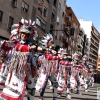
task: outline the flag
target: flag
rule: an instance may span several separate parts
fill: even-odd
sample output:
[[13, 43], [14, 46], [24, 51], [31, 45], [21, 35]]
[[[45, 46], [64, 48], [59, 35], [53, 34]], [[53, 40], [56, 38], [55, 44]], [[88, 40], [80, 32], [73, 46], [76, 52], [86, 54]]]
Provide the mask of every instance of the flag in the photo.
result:
[[42, 10], [43, 4], [44, 3], [38, 3], [38, 8], [41, 8]]

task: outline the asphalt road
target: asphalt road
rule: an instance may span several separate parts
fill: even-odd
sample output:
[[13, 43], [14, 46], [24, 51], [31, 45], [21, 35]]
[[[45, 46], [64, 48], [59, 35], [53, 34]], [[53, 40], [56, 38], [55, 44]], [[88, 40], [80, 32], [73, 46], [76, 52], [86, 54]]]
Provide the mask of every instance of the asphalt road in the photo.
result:
[[[71, 93], [72, 99], [70, 100], [100, 100], [100, 99], [97, 99], [97, 87], [100, 87], [100, 84], [95, 83], [94, 86], [95, 87], [90, 87], [88, 92], [84, 92], [84, 90], [85, 89], [81, 88], [81, 95], [75, 94], [76, 93]], [[49, 86], [47, 86], [44, 96], [44, 100], [53, 100], [52, 97], [53, 97], [52, 92], [53, 91], [49, 89]], [[65, 92], [61, 94], [63, 95], [60, 97], [58, 97], [58, 100], [67, 100], [66, 97], [66, 93]], [[39, 96], [39, 93], [35, 93], [35, 97], [34, 100], [38, 100]], [[2, 92], [2, 88], [1, 86], [0, 92]], [[27, 100], [27, 97], [25, 97], [24, 100]]]
[[[81, 95], [75, 94], [76, 93], [71, 93], [72, 99], [70, 100], [97, 100], [97, 87], [100, 87], [100, 84], [94, 84], [94, 87], [91, 87], [88, 92], [84, 92], [84, 90], [85, 89], [81, 88]], [[47, 86], [44, 97], [45, 99], [43, 100], [53, 100], [52, 97], [52, 90], [50, 90], [48, 86]], [[66, 97], [66, 93], [63, 93], [61, 97], [58, 97], [58, 100], [67, 100]], [[40, 93], [36, 93], [35, 96], [35, 100], [38, 100], [39, 94]]]

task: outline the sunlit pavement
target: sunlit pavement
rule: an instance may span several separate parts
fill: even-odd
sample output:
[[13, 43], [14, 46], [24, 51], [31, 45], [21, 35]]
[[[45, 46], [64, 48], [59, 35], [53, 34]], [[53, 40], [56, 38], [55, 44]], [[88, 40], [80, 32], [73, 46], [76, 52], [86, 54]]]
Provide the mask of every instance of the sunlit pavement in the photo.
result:
[[[71, 93], [72, 99], [70, 100], [97, 100], [97, 87], [100, 87], [100, 84], [95, 83], [94, 86], [95, 87], [90, 87], [88, 91], [89, 92], [84, 92], [84, 90], [85, 89], [81, 88], [81, 95], [75, 94], [76, 93]], [[52, 97], [53, 97], [52, 93], [52, 89], [51, 91], [48, 86], [47, 86], [44, 96], [44, 100], [53, 100]], [[58, 100], [69, 100], [65, 98], [67, 97], [64, 96], [66, 96], [65, 92], [61, 94], [63, 95], [60, 97], [58, 97]], [[35, 93], [35, 97], [34, 100], [38, 100], [39, 96], [39, 93]], [[2, 87], [1, 86], [0, 93], [2, 91]], [[24, 100], [27, 100], [27, 97], [25, 97]]]
[[[98, 86], [99, 88], [100, 84], [94, 84], [94, 87], [92, 87], [87, 91], [89, 92], [84, 92], [84, 90], [85, 89], [81, 88], [81, 95], [75, 94], [76, 93], [71, 93], [72, 99], [70, 100], [97, 100], [97, 88]], [[45, 99], [43, 100], [52, 100], [52, 90], [49, 89], [49, 87], [47, 87], [45, 93], [44, 97]], [[61, 97], [58, 97], [58, 100], [67, 100], [66, 97], [66, 93], [63, 93]], [[39, 93], [36, 93], [35, 98], [35, 100], [38, 100]]]

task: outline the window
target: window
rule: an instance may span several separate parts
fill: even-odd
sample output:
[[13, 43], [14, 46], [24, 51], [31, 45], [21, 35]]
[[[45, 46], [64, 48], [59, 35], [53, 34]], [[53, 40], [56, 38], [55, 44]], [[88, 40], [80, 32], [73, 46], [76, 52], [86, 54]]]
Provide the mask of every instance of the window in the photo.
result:
[[55, 22], [55, 16], [56, 12], [53, 10], [52, 9], [52, 13], [51, 20], [53, 22]]
[[36, 21], [36, 23], [44, 32], [46, 28], [46, 22], [44, 22], [41, 18], [40, 20], [37, 16]]
[[56, 19], [57, 24], [59, 24], [59, 20], [60, 20], [58, 16], [57, 17], [57, 21]]
[[36, 4], [38, 3], [38, 0], [35, 0], [33, 1], [35, 5]]
[[46, 26], [43, 22], [41, 22], [41, 26], [42, 30], [45, 30]]
[[45, 18], [47, 15], [47, 10], [48, 9], [44, 8], [44, 13], [43, 14]]
[[62, 17], [64, 17], [64, 11], [62, 14]]
[[22, 2], [22, 10], [26, 12], [28, 12], [29, 5], [23, 1]]
[[12, 6], [16, 8], [17, 8], [18, 4], [17, 6], [17, 0], [12, 0]]
[[3, 13], [0, 9], [0, 22], [2, 22]]
[[56, 4], [57, 0], [54, 0], [53, 4], [56, 8]]
[[13, 19], [10, 15], [9, 17], [8, 27], [8, 31], [11, 31], [11, 27], [13, 24], [14, 17]]
[[38, 18], [36, 18], [36, 24], [39, 26], [41, 26], [41, 20]]
[[42, 15], [43, 4], [44, 3], [40, 2], [38, 4], [38, 9]]
[[59, 2], [58, 7], [58, 9], [61, 9], [61, 4]]
[[66, 42], [68, 42], [68, 37], [66, 37]]

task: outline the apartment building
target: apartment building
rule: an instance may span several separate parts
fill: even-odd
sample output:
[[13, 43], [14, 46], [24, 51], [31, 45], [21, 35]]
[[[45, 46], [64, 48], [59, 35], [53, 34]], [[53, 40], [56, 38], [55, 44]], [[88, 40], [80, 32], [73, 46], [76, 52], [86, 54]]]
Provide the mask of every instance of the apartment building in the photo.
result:
[[0, 0], [0, 40], [7, 39], [9, 39], [10, 33], [11, 28], [12, 24], [16, 23], [20, 23], [18, 22], [20, 21], [22, 17], [28, 20], [29, 19], [31, 19], [32, 11], [33, 4], [33, 0]]
[[[10, 33], [11, 28], [12, 24], [16, 23], [20, 23], [18, 22], [20, 21], [22, 17], [28, 20], [29, 19], [33, 20], [31, 21], [36, 21], [37, 31], [39, 35], [39, 37], [43, 36], [45, 33], [50, 31], [51, 30], [62, 30], [63, 27], [62, 26], [64, 22], [63, 17], [64, 19], [65, 12], [65, 8], [66, 0], [35, 0], [9, 0], [5, 1], [7, 0], [4, 0], [0, 1], [0, 38], [3, 39], [9, 39]], [[52, 31], [52, 35], [53, 33], [55, 43], [60, 46], [63, 46], [61, 38], [62, 38], [62, 35], [63, 31]]]
[[96, 70], [100, 71], [100, 54], [98, 54], [98, 57], [97, 66]]
[[84, 55], [88, 55], [89, 49], [89, 39], [88, 39], [86, 34], [84, 34], [84, 39], [83, 46], [82, 57]]
[[64, 28], [66, 32], [66, 38], [64, 35], [63, 43], [64, 41], [66, 48], [67, 46], [67, 51], [69, 55], [70, 55], [74, 54], [77, 50], [78, 37], [79, 29], [80, 24], [78, 20], [71, 7], [66, 6], [66, 12], [65, 21]]
[[85, 33], [83, 29], [83, 28], [80, 27], [79, 30], [78, 38], [77, 47], [77, 53], [81, 55], [79, 56], [83, 56], [84, 48], [83, 49], [84, 45], [84, 39]]
[[57, 44], [59, 46], [63, 47], [62, 38], [64, 34], [63, 29], [64, 20], [65, 12], [66, 0], [38, 0], [38, 5], [41, 4], [42, 4], [42, 9], [38, 6], [37, 12], [36, 14], [36, 18], [37, 30], [40, 36], [40, 37], [46, 32], [50, 32], [53, 36], [55, 44]]
[[99, 33], [93, 24], [92, 21], [89, 21], [79, 20], [81, 26], [84, 30], [85, 32], [86, 35], [87, 33], [88, 43], [89, 48], [87, 49], [89, 49], [88, 52], [89, 60], [89, 64], [94, 66], [95, 70], [96, 69], [98, 56], [99, 44]]
[[[66, 1], [64, 0], [58, 0], [58, 5], [57, 3], [58, 6], [56, 18], [56, 22], [54, 28], [54, 30], [59, 30], [54, 32], [54, 36], [55, 38], [54, 39], [55, 43], [61, 47], [64, 47], [63, 41], [63, 37], [64, 37], [66, 33], [64, 31], [64, 26], [63, 28], [64, 22], [65, 13]], [[52, 25], [53, 25], [53, 24], [52, 23]]]

